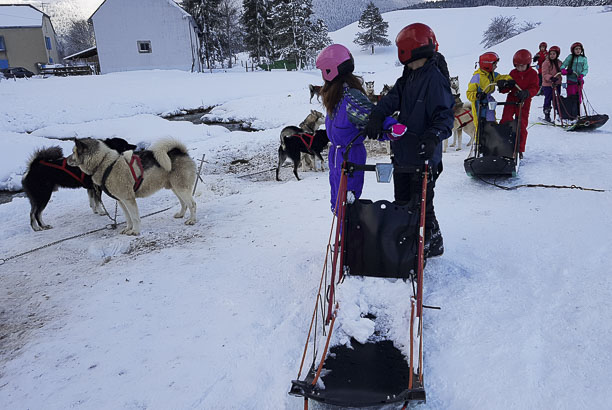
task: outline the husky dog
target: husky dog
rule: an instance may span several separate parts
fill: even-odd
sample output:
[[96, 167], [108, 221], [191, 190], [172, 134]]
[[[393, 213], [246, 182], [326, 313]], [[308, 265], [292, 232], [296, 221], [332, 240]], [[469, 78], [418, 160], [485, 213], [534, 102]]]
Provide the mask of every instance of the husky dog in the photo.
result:
[[383, 88], [380, 95], [381, 97], [387, 94], [393, 87], [392, 85], [384, 84]]
[[190, 217], [184, 224], [193, 225], [196, 221], [196, 203], [191, 195], [196, 179], [196, 163], [189, 157], [187, 149], [182, 143], [172, 139], [161, 140], [154, 144], [151, 149], [138, 152], [138, 157], [142, 164], [142, 180], [137, 179], [135, 171], [130, 165], [133, 155], [131, 151], [120, 154], [94, 139], [76, 139], [72, 154], [68, 158], [68, 165], [77, 166], [84, 172], [90, 175], [94, 183], [99, 186], [108, 194], [117, 199], [125, 215], [127, 227], [120, 232], [127, 235], [140, 235], [140, 218], [136, 198], [147, 197], [163, 188], [171, 189], [178, 199], [181, 205], [180, 211], [173, 216], [177, 218], [182, 218], [189, 207]]
[[[459, 77], [457, 76], [450, 78], [451, 91], [455, 99], [454, 111], [453, 140], [451, 147], [456, 147], [456, 151], [461, 150], [462, 146], [462, 135], [464, 131], [470, 138], [470, 139], [466, 146], [471, 146], [474, 140], [476, 130], [474, 124], [471, 111], [471, 106], [470, 102], [463, 102], [460, 97]], [[446, 138], [443, 143], [443, 152], [446, 152], [448, 145], [448, 141]]]
[[[315, 110], [311, 110], [310, 114], [299, 124], [299, 128], [300, 128], [305, 132], [312, 135], [325, 121], [325, 116], [320, 112]], [[306, 168], [316, 171], [316, 158], [310, 154], [306, 153], [301, 153], [301, 161], [302, 171], [306, 172]], [[284, 129], [281, 133], [281, 145], [283, 144], [282, 137], [284, 135], [291, 135], [290, 133], [286, 132], [283, 134]], [[325, 170], [323, 163], [321, 163], [322, 171], [326, 171]]]
[[293, 161], [293, 172], [298, 181], [300, 180], [297, 169], [301, 161], [300, 154], [303, 153], [315, 156], [320, 160], [323, 167], [324, 160], [320, 153], [328, 146], [329, 141], [326, 130], [317, 130], [313, 134], [305, 135], [304, 130], [298, 127], [292, 126], [287, 126], [281, 132], [281, 143], [278, 150], [279, 159], [276, 171], [276, 180], [280, 182], [279, 174], [281, 166], [288, 157]]
[[312, 98], [316, 95], [318, 101], [320, 102], [320, 91], [322, 87], [310, 84], [309, 83], [310, 99], [310, 103], [312, 103]]
[[[79, 168], [68, 165], [59, 145], [38, 150], [34, 153], [28, 163], [27, 170], [22, 179], [22, 186], [31, 204], [30, 219], [30, 225], [34, 231], [53, 228], [52, 226], [44, 223], [42, 217], [42, 213], [50, 200], [52, 193], [60, 187], [67, 188], [87, 188], [90, 206], [95, 214], [105, 215], [101, 202], [101, 191], [95, 188], [90, 176], [82, 172]], [[130, 144], [123, 139], [114, 137], [101, 141], [112, 149], [121, 152], [135, 149], [136, 145]]]

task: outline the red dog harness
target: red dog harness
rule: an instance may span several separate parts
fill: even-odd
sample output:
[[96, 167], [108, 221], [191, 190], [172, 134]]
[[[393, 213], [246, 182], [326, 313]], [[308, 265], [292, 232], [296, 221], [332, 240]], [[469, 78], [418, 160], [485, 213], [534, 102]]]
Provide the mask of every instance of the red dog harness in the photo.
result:
[[[135, 181], [133, 189], [135, 193], [139, 188], [143, 181], [143, 177], [144, 171], [140, 157], [138, 155], [132, 154], [131, 161], [130, 159], [129, 165], [131, 173]], [[134, 163], [135, 161], [137, 165], [139, 170], [139, 175], [137, 176], [135, 171], [134, 168]]]
[[[314, 134], [302, 133], [300, 134], [295, 134], [292, 136], [298, 136], [300, 139], [304, 144], [309, 151], [310, 151], [314, 140]], [[306, 141], [306, 138], [309, 138], [309, 142]]]
[[63, 158], [62, 164], [61, 166], [57, 164], [52, 163], [42, 160], [39, 161], [40, 164], [46, 166], [62, 170], [71, 176], [75, 179], [82, 185], [84, 184], [85, 174], [82, 170], [80, 177], [78, 176], [67, 167], [67, 158]]
[[473, 121], [473, 116], [471, 110], [466, 108], [465, 110], [460, 113], [455, 116], [455, 118], [459, 121], [459, 125], [460, 124], [458, 128], [461, 128]]

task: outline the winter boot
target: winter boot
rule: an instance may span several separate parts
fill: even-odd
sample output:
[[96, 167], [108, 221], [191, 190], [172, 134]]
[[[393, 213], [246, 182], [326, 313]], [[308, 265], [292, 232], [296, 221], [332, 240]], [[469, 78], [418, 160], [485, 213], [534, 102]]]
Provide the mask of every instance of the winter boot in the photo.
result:
[[544, 108], [543, 112], [544, 112], [545, 117], [545, 121], [550, 122], [552, 122], [550, 115], [551, 111], [551, 108]]
[[440, 230], [439, 225], [436, 221], [433, 227], [429, 229], [426, 229], [425, 235], [424, 252], [424, 257], [428, 258], [442, 255], [444, 251], [443, 238]]

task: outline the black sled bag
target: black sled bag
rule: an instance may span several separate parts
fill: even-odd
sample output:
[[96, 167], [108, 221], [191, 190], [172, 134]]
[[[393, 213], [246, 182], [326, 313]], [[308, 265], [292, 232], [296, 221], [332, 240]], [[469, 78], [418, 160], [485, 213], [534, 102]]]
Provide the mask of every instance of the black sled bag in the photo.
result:
[[557, 107], [558, 111], [559, 117], [564, 120], [572, 120], [576, 119], [579, 115], [579, 98], [578, 94], [574, 94], [566, 97], [559, 96], [559, 107]]
[[396, 278], [408, 278], [417, 271], [419, 213], [419, 208], [416, 200], [412, 201], [405, 205], [398, 205], [385, 200], [375, 201], [361, 199], [347, 206], [344, 244], [345, 254], [344, 264], [348, 267], [350, 275]]

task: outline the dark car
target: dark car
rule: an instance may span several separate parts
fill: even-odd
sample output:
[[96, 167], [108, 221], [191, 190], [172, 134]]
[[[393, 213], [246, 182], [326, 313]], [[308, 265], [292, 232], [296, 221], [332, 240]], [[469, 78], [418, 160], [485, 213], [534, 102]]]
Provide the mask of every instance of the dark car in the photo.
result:
[[3, 73], [5, 78], [20, 78], [31, 77], [35, 74], [30, 71], [22, 67], [15, 67], [11, 68], [7, 68], [2, 70]]

